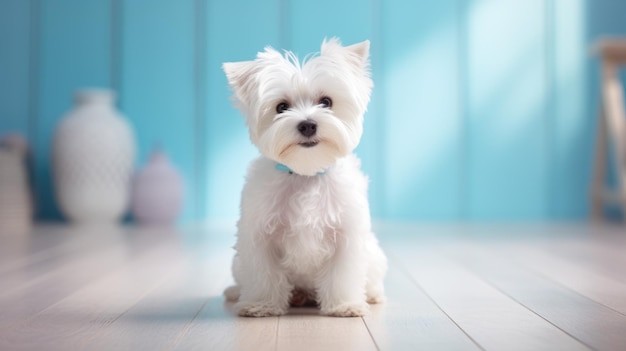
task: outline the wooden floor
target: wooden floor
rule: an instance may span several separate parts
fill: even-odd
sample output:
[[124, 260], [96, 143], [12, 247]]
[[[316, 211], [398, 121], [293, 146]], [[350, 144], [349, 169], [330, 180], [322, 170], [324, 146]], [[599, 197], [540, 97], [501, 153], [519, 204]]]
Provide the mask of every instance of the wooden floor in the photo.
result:
[[626, 350], [626, 228], [580, 224], [503, 225], [423, 225], [386, 223], [377, 225], [377, 233], [390, 260], [390, 268], [386, 282], [388, 302], [374, 307], [366, 318], [334, 318], [319, 316], [316, 309], [293, 309], [285, 316], [259, 319], [237, 317], [220, 293], [231, 282], [230, 267], [234, 237], [230, 228], [211, 225], [172, 230], [125, 228], [75, 228], [59, 226], [39, 226], [28, 236], [0, 235], [0, 350], [383, 350], [577, 350], [581, 349]]

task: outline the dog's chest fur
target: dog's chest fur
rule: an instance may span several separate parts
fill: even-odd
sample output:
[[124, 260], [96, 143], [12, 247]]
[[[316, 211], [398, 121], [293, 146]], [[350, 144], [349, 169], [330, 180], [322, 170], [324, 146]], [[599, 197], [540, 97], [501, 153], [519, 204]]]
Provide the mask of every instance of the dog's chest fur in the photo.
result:
[[276, 231], [271, 234], [282, 266], [296, 274], [303, 274], [317, 268], [330, 258], [334, 252], [337, 236], [341, 234], [341, 202], [332, 195], [336, 193], [335, 184], [324, 175], [320, 175], [313, 177], [305, 177], [293, 175], [286, 178], [285, 186], [278, 194], [281, 200], [274, 203], [275, 207], [272, 211], [278, 213]]
[[263, 167], [262, 171], [256, 170], [254, 174], [263, 174], [264, 178], [248, 179], [249, 190], [254, 189], [255, 194], [248, 194], [244, 191], [243, 211], [257, 215], [258, 224], [274, 248], [276, 259], [283, 268], [290, 272], [295, 279], [299, 276], [309, 276], [317, 271], [332, 258], [338, 241], [343, 239], [346, 215], [354, 211], [354, 204], [365, 198], [365, 178], [358, 169], [358, 160], [352, 156], [342, 164], [338, 165], [339, 169], [331, 169], [325, 174], [309, 177], [281, 172], [274, 169], [275, 164], [266, 159], [257, 161], [252, 167]]

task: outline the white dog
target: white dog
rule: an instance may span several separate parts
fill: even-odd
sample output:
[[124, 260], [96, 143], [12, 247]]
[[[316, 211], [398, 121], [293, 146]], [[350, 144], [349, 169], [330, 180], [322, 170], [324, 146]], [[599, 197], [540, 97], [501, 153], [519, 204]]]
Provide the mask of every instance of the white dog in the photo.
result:
[[260, 317], [285, 314], [290, 304], [299, 305], [310, 299], [320, 305], [321, 313], [334, 316], [362, 316], [369, 310], [368, 303], [378, 303], [384, 301], [383, 278], [387, 268], [386, 258], [372, 232], [367, 194], [367, 179], [360, 170], [360, 162], [352, 152], [359, 143], [362, 133], [363, 115], [366, 110], [373, 84], [369, 69], [369, 41], [344, 47], [337, 38], [322, 42], [320, 54], [301, 63], [293, 53], [287, 52], [283, 55], [269, 47], [252, 61], [224, 63], [223, 67], [238, 106], [246, 118], [251, 140], [263, 154], [250, 165], [243, 190], [235, 256], [232, 269], [236, 284], [224, 291], [228, 301], [240, 300], [235, 306], [240, 315]]

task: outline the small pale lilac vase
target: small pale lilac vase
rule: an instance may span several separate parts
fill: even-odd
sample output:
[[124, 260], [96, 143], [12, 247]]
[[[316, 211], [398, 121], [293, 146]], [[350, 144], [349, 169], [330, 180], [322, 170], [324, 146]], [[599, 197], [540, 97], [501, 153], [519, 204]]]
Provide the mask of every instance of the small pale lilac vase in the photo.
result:
[[174, 225], [181, 211], [183, 203], [183, 182], [180, 174], [171, 163], [164, 152], [157, 150], [153, 152], [144, 168], [137, 172], [134, 176], [132, 184], [131, 205], [131, 212], [134, 219], [139, 225], [158, 226], [169, 226]]

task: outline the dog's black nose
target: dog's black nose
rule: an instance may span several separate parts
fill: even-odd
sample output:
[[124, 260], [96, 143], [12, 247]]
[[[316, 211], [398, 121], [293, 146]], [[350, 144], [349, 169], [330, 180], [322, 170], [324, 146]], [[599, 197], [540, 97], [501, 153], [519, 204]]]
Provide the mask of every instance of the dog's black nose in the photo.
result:
[[297, 129], [303, 136], [308, 137], [314, 136], [316, 134], [317, 124], [315, 121], [308, 119], [304, 121], [303, 121], [298, 124]]

